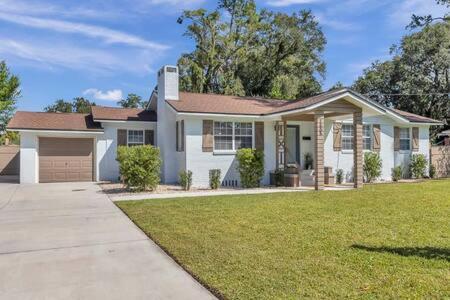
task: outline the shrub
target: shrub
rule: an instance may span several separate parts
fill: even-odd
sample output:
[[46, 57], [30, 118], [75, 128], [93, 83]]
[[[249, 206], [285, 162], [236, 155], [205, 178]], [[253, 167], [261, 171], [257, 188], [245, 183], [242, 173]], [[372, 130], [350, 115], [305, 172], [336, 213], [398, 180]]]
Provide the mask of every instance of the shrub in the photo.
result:
[[425, 173], [428, 162], [424, 154], [414, 154], [411, 156], [410, 163], [410, 171], [411, 175], [415, 178], [423, 178], [425, 175]]
[[435, 178], [436, 176], [436, 169], [434, 165], [430, 164], [429, 171], [429, 177], [431, 178]]
[[132, 147], [122, 146], [118, 147], [116, 160], [119, 162], [119, 170], [127, 187], [139, 191], [148, 190], [146, 189], [154, 190], [160, 182], [160, 170], [161, 162], [159, 149], [150, 145], [145, 145], [141, 146], [136, 146]]
[[192, 171], [188, 170], [189, 171], [181, 171], [179, 174], [179, 181], [181, 186], [185, 191], [189, 191], [192, 185]]
[[374, 152], [366, 152], [364, 155], [364, 163], [363, 168], [364, 176], [366, 180], [366, 182], [372, 182], [381, 175], [382, 161], [378, 153]]
[[342, 184], [343, 180], [344, 173], [343, 169], [337, 169], [336, 172], [336, 180], [338, 184]]
[[263, 151], [254, 149], [246, 148], [237, 150], [236, 157], [238, 161], [238, 165], [237, 170], [239, 171], [241, 182], [242, 187], [247, 188], [259, 187], [261, 178], [264, 174], [264, 155]]
[[210, 170], [209, 171], [209, 184], [211, 189], [217, 189], [220, 187], [221, 183], [221, 170], [219, 169], [212, 169]]
[[392, 169], [392, 180], [396, 182], [400, 180], [402, 178], [403, 170], [402, 171], [402, 166], [398, 165], [400, 166], [397, 166], [393, 168]]

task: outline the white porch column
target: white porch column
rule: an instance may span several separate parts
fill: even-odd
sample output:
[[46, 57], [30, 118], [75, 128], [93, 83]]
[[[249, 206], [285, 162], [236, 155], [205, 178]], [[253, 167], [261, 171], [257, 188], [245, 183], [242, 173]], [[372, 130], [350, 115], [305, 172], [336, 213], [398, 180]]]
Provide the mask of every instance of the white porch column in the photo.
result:
[[315, 144], [314, 142], [315, 160], [314, 164], [315, 166], [315, 190], [322, 190], [324, 187], [324, 112], [316, 112], [314, 116], [314, 124]]
[[362, 133], [363, 129], [362, 118], [362, 111], [353, 112], [354, 141], [354, 149], [353, 153], [354, 159], [354, 188], [361, 188], [363, 185], [363, 148]]

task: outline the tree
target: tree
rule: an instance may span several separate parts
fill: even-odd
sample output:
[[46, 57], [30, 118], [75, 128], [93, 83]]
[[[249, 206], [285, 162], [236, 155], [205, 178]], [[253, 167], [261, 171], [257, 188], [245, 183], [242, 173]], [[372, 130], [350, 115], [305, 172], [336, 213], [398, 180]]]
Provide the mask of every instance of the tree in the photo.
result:
[[9, 69], [4, 61], [1, 61], [0, 64], [0, 132], [2, 132], [6, 129], [6, 125], [9, 121], [15, 109], [15, 105], [17, 101], [21, 94], [20, 87], [20, 81], [18, 77], [11, 74]]
[[74, 112], [81, 113], [90, 113], [91, 111], [91, 106], [95, 106], [96, 105], [95, 102], [91, 102], [88, 100], [82, 97], [77, 97], [73, 99], [72, 105], [72, 109]]
[[339, 82], [336, 82], [333, 86], [329, 88], [329, 91], [337, 89], [341, 89], [346, 87], [344, 85], [341, 81], [337, 81]]
[[44, 108], [44, 111], [48, 112], [52, 112], [69, 113], [73, 112], [72, 103], [70, 102], [68, 102], [63, 99], [58, 99], [60, 100], [56, 100], [55, 103]]
[[421, 31], [404, 36], [398, 46], [394, 45], [391, 50], [392, 59], [384, 62], [375, 62], [368, 68], [364, 70], [362, 75], [354, 83], [353, 88], [358, 91], [385, 105], [390, 106], [413, 113], [441, 120], [446, 124], [450, 125], [450, 73], [450, 22], [441, 22], [424, 27]]
[[[432, 22], [437, 21], [450, 21], [450, 13], [448, 12], [442, 16], [434, 17], [430, 14], [422, 16], [414, 14], [411, 17], [411, 23], [406, 27], [412, 29], [416, 28], [430, 25]], [[436, 0], [436, 4], [447, 6], [445, 7], [450, 8], [450, 0]]]
[[124, 108], [134, 108], [143, 107], [145, 104], [145, 102], [143, 102], [141, 96], [137, 95], [133, 93], [129, 93], [131, 94], [128, 94], [126, 99], [123, 99], [116, 103], [119, 105]]
[[72, 112], [79, 113], [90, 113], [91, 109], [91, 106], [95, 106], [96, 104], [94, 102], [90, 102], [89, 100], [82, 97], [75, 97], [72, 102], [66, 101], [63, 99], [56, 100], [55, 103], [44, 108], [44, 111], [49, 112], [72, 113]]
[[179, 23], [188, 23], [185, 35], [193, 39], [196, 45], [194, 52], [182, 54], [178, 62], [180, 73], [180, 85], [182, 90], [194, 92], [242, 95], [255, 95], [291, 99], [316, 93], [321, 89], [320, 79], [324, 79], [325, 65], [321, 56], [326, 42], [320, 27], [310, 11], [302, 11], [290, 15], [263, 10], [257, 11], [254, 0], [221, 0], [216, 10], [209, 12], [203, 9], [185, 11], [179, 19]]

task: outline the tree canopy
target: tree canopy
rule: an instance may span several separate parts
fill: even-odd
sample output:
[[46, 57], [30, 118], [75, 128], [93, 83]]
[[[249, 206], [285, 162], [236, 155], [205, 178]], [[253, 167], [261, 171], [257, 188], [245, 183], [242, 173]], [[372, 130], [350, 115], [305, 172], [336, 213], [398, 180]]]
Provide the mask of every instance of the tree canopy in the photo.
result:
[[[450, 11], [448, 11], [448, 12], [441, 16], [434, 16], [430, 14], [426, 15], [419, 15], [413, 14], [411, 17], [411, 21], [407, 28], [411, 28], [412, 29], [429, 25], [430, 24], [435, 21], [450, 21]], [[450, 0], [436, 0], [436, 3], [442, 5], [447, 6], [445, 7], [450, 8]]]
[[352, 87], [362, 94], [366, 94], [380, 103], [417, 114], [430, 117], [450, 125], [450, 83], [449, 78], [450, 74], [450, 22], [441, 22], [426, 26], [420, 31], [404, 36], [399, 45], [394, 45], [391, 49], [392, 59], [382, 62], [376, 61], [368, 68], [363, 71], [363, 75], [358, 78]]
[[49, 112], [72, 113], [72, 112], [79, 113], [90, 113], [91, 109], [91, 106], [97, 105], [93, 102], [91, 102], [83, 97], [75, 97], [72, 102], [64, 100], [65, 99], [59, 99], [54, 102], [55, 103], [44, 108], [44, 111]]
[[194, 51], [182, 55], [178, 62], [180, 70], [180, 86], [182, 90], [195, 92], [240, 95], [254, 95], [287, 99], [292, 99], [317, 93], [321, 90], [321, 81], [325, 76], [325, 63], [322, 58], [326, 40], [317, 21], [310, 11], [303, 10], [294, 14], [277, 13], [267, 10], [258, 10], [254, 0], [221, 0], [215, 10], [209, 12], [203, 9], [185, 11], [177, 22], [187, 24], [185, 35], [194, 40], [196, 46]]
[[6, 61], [0, 61], [0, 132], [3, 132], [5, 130], [6, 126], [13, 114], [15, 109], [15, 105], [17, 101], [21, 94], [20, 87], [20, 81], [18, 77], [10, 73], [10, 71], [5, 62]]
[[119, 105], [124, 108], [135, 108], [144, 107], [146, 103], [143, 101], [142, 100], [141, 96], [137, 95], [133, 93], [129, 93], [126, 99], [123, 99], [116, 103]]

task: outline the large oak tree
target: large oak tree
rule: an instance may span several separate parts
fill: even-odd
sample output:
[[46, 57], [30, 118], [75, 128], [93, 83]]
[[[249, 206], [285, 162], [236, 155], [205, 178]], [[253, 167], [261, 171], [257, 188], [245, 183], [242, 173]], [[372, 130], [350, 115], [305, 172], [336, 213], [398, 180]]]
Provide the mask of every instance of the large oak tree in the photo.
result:
[[185, 11], [179, 19], [179, 23], [187, 24], [186, 35], [195, 41], [195, 51], [183, 54], [179, 60], [181, 88], [186, 91], [207, 93], [209, 92], [225, 94], [273, 97], [288, 99], [292, 99], [313, 94], [321, 90], [321, 82], [325, 75], [325, 65], [322, 55], [326, 41], [319, 25], [310, 11], [302, 11], [293, 14], [277, 13], [267, 10], [258, 10], [253, 0], [220, 0], [217, 9], [211, 12], [202, 9]]

